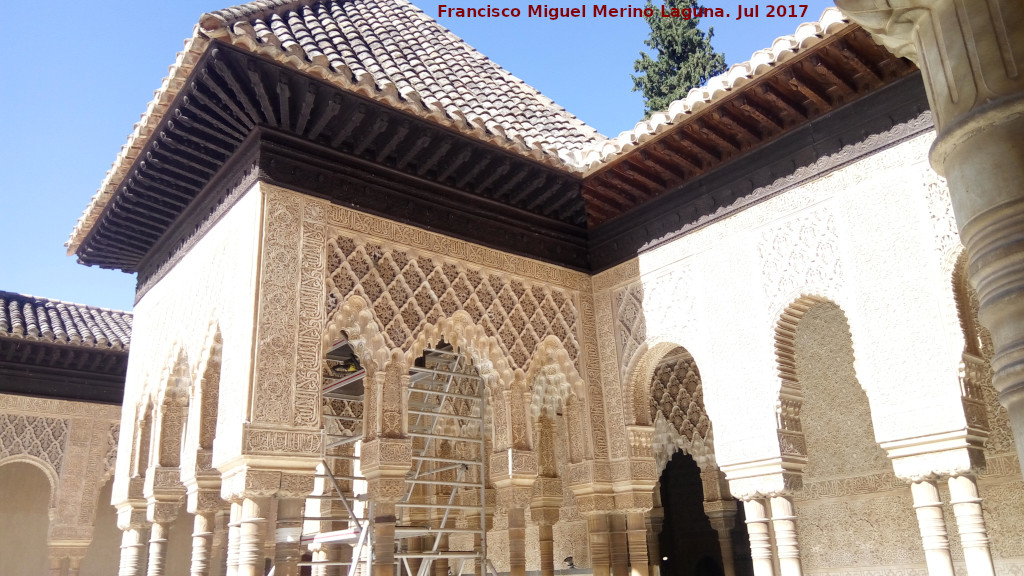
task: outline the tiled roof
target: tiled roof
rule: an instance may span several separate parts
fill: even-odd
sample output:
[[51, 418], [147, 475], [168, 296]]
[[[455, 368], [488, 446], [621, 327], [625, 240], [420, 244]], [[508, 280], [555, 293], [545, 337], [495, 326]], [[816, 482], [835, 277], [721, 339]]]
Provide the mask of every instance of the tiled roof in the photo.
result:
[[226, 41], [332, 83], [500, 147], [567, 171], [577, 171], [568, 156], [588, 145], [606, 138], [468, 45], [406, 0], [257, 0], [250, 3], [203, 15], [194, 33], [176, 59], [164, 81], [71, 234], [67, 244], [69, 254], [73, 254], [107, 205], [212, 39]]
[[516, 142], [525, 149], [542, 148], [554, 155], [575, 150], [603, 136], [477, 51], [406, 0], [333, 0], [311, 1], [261, 0], [204, 15], [199, 28], [210, 37], [222, 38], [352, 89], [369, 82], [386, 99], [389, 92], [421, 114], [437, 114], [472, 131], [485, 130]]
[[593, 143], [575, 153], [572, 161], [588, 174], [680, 124], [704, 107], [723, 99], [753, 80], [768, 73], [791, 58], [850, 26], [849, 20], [838, 8], [830, 7], [825, 10], [817, 22], [801, 23], [793, 34], [776, 38], [771, 47], [755, 52], [748, 61], [733, 65], [725, 72], [712, 78], [702, 87], [693, 89], [683, 98], [672, 103], [666, 111], [654, 113], [648, 120], [637, 123], [633, 129], [622, 132], [616, 137]]
[[0, 291], [0, 338], [14, 338], [92, 348], [106, 348], [125, 351], [129, 348], [132, 326], [132, 314], [125, 312]]

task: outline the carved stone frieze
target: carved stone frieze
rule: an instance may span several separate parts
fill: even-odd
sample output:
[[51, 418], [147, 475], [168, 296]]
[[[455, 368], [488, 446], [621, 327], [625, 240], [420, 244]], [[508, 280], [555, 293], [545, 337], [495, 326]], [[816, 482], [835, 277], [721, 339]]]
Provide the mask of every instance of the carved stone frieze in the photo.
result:
[[244, 433], [245, 447], [245, 453], [251, 455], [271, 455], [278, 454], [319, 456], [323, 449], [323, 430], [312, 431], [300, 429], [296, 430], [266, 429], [252, 425], [245, 427]]

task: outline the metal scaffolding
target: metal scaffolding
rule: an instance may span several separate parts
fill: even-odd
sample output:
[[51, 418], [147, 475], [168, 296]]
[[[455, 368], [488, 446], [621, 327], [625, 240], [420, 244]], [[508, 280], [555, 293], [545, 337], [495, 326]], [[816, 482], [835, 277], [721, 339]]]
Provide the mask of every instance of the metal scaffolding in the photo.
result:
[[[427, 350], [411, 369], [406, 396], [409, 417], [408, 434], [412, 440], [412, 466], [407, 476], [407, 493], [396, 506], [396, 573], [400, 576], [460, 576], [471, 571], [481, 573], [486, 559], [485, 438], [484, 384], [466, 357], [447, 346]], [[370, 574], [373, 547], [372, 504], [366, 497], [366, 483], [358, 465], [363, 429], [364, 372], [346, 340], [342, 339], [331, 347], [326, 357], [323, 385], [325, 436], [324, 461], [318, 470], [314, 494], [307, 499], [303, 519], [303, 542], [315, 553], [312, 560], [301, 562], [317, 576], [361, 576]]]

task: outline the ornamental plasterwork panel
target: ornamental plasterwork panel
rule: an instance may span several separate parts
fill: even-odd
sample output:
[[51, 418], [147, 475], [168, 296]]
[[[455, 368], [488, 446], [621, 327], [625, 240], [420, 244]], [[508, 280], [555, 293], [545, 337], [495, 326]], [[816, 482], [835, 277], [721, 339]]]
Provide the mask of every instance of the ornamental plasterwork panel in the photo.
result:
[[59, 474], [61, 470], [70, 434], [70, 421], [66, 419], [41, 417], [19, 414], [0, 413], [0, 461], [15, 455], [31, 455], [48, 464]]
[[[418, 328], [447, 309], [463, 310], [501, 342], [513, 367], [528, 369], [532, 345], [550, 334], [560, 338], [582, 380], [588, 384], [585, 415], [586, 429], [594, 431], [594, 457], [602, 457], [607, 451], [599, 354], [595, 344], [598, 321], [589, 275], [505, 253], [349, 209], [265, 184], [269, 215], [279, 210], [283, 220], [277, 227], [286, 240], [278, 242], [268, 238], [266, 243], [286, 249], [287, 241], [298, 242], [294, 218], [301, 206], [303, 229], [316, 228], [302, 243], [312, 250], [314, 237], [324, 231], [333, 244], [324, 257], [330, 291], [324, 314], [336, 304], [346, 281], [357, 280], [374, 313], [384, 315], [381, 333], [396, 347], [406, 346]], [[303, 265], [288, 262], [281, 251], [265, 246], [265, 265], [298, 273], [303, 282], [311, 282], [320, 264], [312, 252], [303, 257]], [[311, 308], [295, 320], [294, 326], [312, 327], [321, 310]], [[262, 291], [260, 308], [284, 301], [283, 293]], [[279, 374], [291, 362], [284, 354], [267, 365]], [[276, 420], [286, 420], [278, 408], [266, 407], [267, 415]], [[283, 330], [278, 336], [267, 340], [287, 345]], [[303, 284], [303, 299], [316, 290]], [[431, 291], [420, 290], [424, 285], [409, 285], [422, 280]], [[298, 373], [307, 373], [303, 359]], [[322, 368], [317, 357], [316, 374]], [[279, 199], [289, 198], [278, 208]], [[358, 293], [353, 282], [350, 293]], [[295, 409], [299, 416], [305, 408]]]
[[390, 348], [408, 349], [424, 326], [452, 316], [460, 309], [468, 313], [474, 324], [482, 326], [489, 335], [495, 336], [515, 368], [527, 369], [531, 357], [538, 344], [547, 336], [553, 335], [561, 342], [575, 365], [579, 363], [578, 310], [575, 294], [513, 276], [470, 266], [433, 255], [412, 253], [399, 247], [352, 237], [342, 234], [328, 240], [328, 315], [351, 294], [359, 294], [370, 304]]

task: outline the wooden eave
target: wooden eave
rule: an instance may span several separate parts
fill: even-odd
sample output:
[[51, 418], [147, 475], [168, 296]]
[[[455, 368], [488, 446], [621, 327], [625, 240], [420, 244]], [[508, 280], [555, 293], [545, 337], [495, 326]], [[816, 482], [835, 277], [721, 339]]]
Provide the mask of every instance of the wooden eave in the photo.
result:
[[[85, 264], [137, 273], [145, 262], [151, 268], [181, 246], [169, 237], [196, 230], [203, 215], [191, 208], [201, 195], [228, 194], [225, 189], [204, 193], [214, 182], [228, 178], [224, 174], [247, 140], [262, 132], [294, 137], [332, 155], [332, 162], [360, 164], [370, 175], [375, 171], [398, 174], [413, 183], [419, 182], [439, 194], [456, 195], [462, 201], [445, 220], [451, 224], [416, 220], [415, 213], [407, 219], [410, 223], [448, 233], [458, 232], [458, 213], [485, 215], [497, 206], [534, 229], [551, 229], [557, 234], [577, 236], [581, 247], [585, 242], [586, 213], [577, 175], [548, 166], [338, 87], [216, 40], [210, 44], [99, 218], [77, 250], [78, 259]], [[530, 251], [470, 237], [484, 244], [530, 256]], [[203, 198], [203, 211], [218, 201]], [[577, 268], [586, 266], [578, 257], [570, 265]]]
[[23, 338], [0, 337], [0, 393], [7, 393], [72, 400], [117, 404], [121, 403], [128, 359], [128, 350], [103, 347], [90, 347], [68, 344], [60, 344]]
[[876, 44], [861, 27], [852, 25], [776, 66], [774, 70], [755, 78], [726, 96], [689, 115], [681, 122], [587, 176], [582, 182], [582, 194], [586, 202], [588, 229], [606, 223], [731, 161], [763, 146], [798, 127], [916, 71], [916, 67], [908, 60], [894, 56], [883, 47]]

